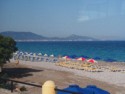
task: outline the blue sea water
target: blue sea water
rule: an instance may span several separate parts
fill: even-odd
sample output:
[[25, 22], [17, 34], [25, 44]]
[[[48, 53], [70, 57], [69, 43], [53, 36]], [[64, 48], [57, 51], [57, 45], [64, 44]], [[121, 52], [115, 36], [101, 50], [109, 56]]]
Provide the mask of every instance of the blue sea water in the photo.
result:
[[123, 62], [124, 61], [125, 63], [125, 41], [85, 41], [83, 42], [17, 42], [17, 46], [19, 51], [27, 52], [40, 53], [45, 54], [45, 53], [49, 55], [54, 54], [55, 56], [59, 56], [59, 55], [63, 56], [66, 55], [71, 56], [75, 56], [79, 57], [82, 56], [92, 58], [97, 58], [103, 60], [114, 60]]

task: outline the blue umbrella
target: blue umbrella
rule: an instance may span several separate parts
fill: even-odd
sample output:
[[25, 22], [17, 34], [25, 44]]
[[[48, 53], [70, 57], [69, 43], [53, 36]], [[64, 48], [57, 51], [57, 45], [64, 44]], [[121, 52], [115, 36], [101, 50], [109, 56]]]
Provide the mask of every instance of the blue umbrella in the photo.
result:
[[117, 60], [109, 58], [107, 59], [106, 59], [103, 61], [110, 62], [116, 62]]
[[73, 59], [77, 57], [76, 55], [71, 55], [70, 58], [74, 58]]
[[99, 57], [94, 57], [93, 59], [97, 60], [101, 60], [101, 58]]
[[89, 57], [85, 55], [81, 55], [80, 57], [89, 58]]
[[89, 85], [85, 88], [83, 88], [83, 91], [92, 91], [89, 93], [85, 93], [88, 94], [111, 94], [107, 91], [97, 87], [94, 85]]
[[[78, 94], [85, 94], [83, 93], [82, 92], [82, 88], [81, 88], [77, 85], [68, 85], [70, 86], [62, 90], [73, 92], [74, 92]], [[72, 94], [68, 92], [69, 93], [61, 91], [57, 91], [57, 94]]]
[[[70, 86], [62, 90], [78, 93], [76, 94], [111, 94], [109, 92], [102, 89], [95, 87], [97, 86], [91, 85], [87, 86], [86, 88], [82, 88], [77, 85], [68, 85]], [[68, 93], [67, 92], [59, 91], [56, 93], [58, 94], [72, 94], [68, 92]]]
[[74, 94], [72, 93], [68, 93], [71, 92], [73, 92], [79, 94], [93, 94], [91, 90], [90, 92], [88, 89], [83, 90], [85, 89], [81, 88], [77, 85], [68, 85], [70, 86], [62, 90], [69, 91], [70, 92], [66, 92], [60, 91], [58, 91], [57, 94]]

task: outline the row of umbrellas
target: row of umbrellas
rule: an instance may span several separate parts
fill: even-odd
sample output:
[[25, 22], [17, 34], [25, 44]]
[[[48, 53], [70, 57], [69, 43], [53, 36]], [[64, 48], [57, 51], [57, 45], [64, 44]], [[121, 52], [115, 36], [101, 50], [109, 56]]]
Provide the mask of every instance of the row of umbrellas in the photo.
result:
[[[91, 63], [96, 63], [97, 61], [96, 60], [103, 60], [100, 57], [95, 57], [91, 59], [88, 59], [89, 57], [88, 56], [85, 56], [84, 55], [80, 57], [77, 57], [76, 55], [72, 55], [72, 56], [63, 56], [62, 58], [67, 60], [75, 59], [80, 61], [86, 61]], [[28, 52], [22, 52], [22, 51], [18, 51], [13, 54], [14, 56], [30, 56], [30, 57], [38, 57], [39, 56], [39, 57], [42, 56], [42, 57], [55, 57], [54, 54], [48, 55], [48, 54], [42, 54], [42, 53], [28, 53]], [[111, 59], [111, 58], [104, 59], [103, 61], [106, 61], [106, 62], [116, 62], [116, 60], [115, 59]], [[88, 60], [87, 59], [88, 59]]]
[[47, 56], [54, 57], [54, 55], [53, 54], [49, 55], [45, 53], [46, 54], [38, 53], [32, 53], [24, 52], [20, 51], [22, 52], [18, 51], [12, 54], [15, 55], [23, 55], [32, 56], [36, 57], [34, 56], [42, 56], [49, 57]]
[[[42, 57], [56, 57], [52, 54], [50, 55], [39, 53], [35, 53], [21, 52], [18, 51], [14, 53], [13, 56], [20, 57], [22, 58], [22, 56], [27, 58], [31, 57], [29, 58], [33, 57], [35, 58]], [[92, 63], [96, 63], [97, 61], [93, 59], [88, 59], [88, 60], [84, 57], [78, 57], [80, 58], [75, 58], [76, 60], [81, 61], [86, 61]], [[61, 57], [66, 60], [71, 60], [72, 58], [68, 56], [63, 56], [65, 57]]]
[[56, 57], [55, 58], [53, 54], [49, 56], [46, 54], [42, 55], [42, 53], [37, 53], [39, 54], [35, 53], [31, 53], [23, 52], [18, 52], [18, 51], [15, 53], [13, 53], [13, 59], [17, 60], [16, 59], [27, 61], [34, 61], [41, 62], [39, 61], [52, 62], [57, 62], [58, 59]]
[[[76, 58], [76, 60], [80, 61], [84, 61], [82, 62], [86, 61], [90, 63], [97, 63], [97, 61], [93, 59], [87, 59], [83, 57], [78, 57], [80, 58]], [[61, 57], [66, 60], [70, 60], [72, 59], [68, 56], [63, 56], [65, 57]]]
[[[101, 58], [97, 56], [92, 58], [95, 60], [99, 60], [107, 62], [117, 62], [117, 60], [109, 57], [110, 58], [106, 57], [108, 58]], [[70, 55], [72, 56], [67, 56], [73, 59], [80, 57], [82, 57], [86, 59], [91, 58], [85, 55], [78, 56], [74, 55]]]

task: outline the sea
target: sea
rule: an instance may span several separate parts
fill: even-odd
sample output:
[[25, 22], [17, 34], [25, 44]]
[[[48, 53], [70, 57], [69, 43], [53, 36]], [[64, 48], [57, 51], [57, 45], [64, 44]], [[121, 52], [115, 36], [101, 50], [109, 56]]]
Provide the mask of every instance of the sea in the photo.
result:
[[43, 55], [45, 54], [52, 55], [52, 54], [57, 57], [60, 56], [67, 56], [76, 58], [79, 57], [92, 58], [100, 60], [109, 61], [125, 62], [125, 41], [64, 41], [66, 42], [62, 41], [61, 42], [57, 41], [44, 41], [42, 42], [17, 42], [18, 51], [26, 52], [31, 53], [31, 52], [34, 53], [42, 53]]

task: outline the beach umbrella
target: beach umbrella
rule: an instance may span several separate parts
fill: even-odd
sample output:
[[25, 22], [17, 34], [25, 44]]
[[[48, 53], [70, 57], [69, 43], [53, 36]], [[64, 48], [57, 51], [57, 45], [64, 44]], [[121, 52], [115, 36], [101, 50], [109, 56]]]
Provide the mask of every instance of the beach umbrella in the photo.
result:
[[97, 87], [94, 85], [88, 85], [87, 87], [83, 88], [82, 88], [77, 85], [69, 85], [69, 87], [62, 89], [64, 90], [69, 92], [65, 92], [61, 91], [57, 91], [57, 94], [70, 94], [72, 93], [68, 93], [71, 92], [73, 92], [79, 94], [111, 94], [107, 91]]
[[24, 54], [22, 51], [18, 53], [21, 55], [25, 55]]
[[36, 57], [36, 53], [33, 53], [33, 56]]
[[[83, 92], [84, 92], [84, 94], [111, 94], [108, 91], [104, 90], [103, 89], [99, 88], [94, 85], [88, 85], [86, 88], [83, 88]], [[86, 93], [85, 92], [86, 92]], [[88, 92], [88, 93], [87, 93]]]
[[30, 54], [27, 54], [28, 60], [30, 60], [31, 56]]
[[110, 62], [116, 62], [117, 60], [109, 58], [107, 59], [106, 59], [103, 61]]
[[65, 56], [61, 58], [65, 60], [66, 63], [67, 60], [71, 60], [69, 56]]
[[81, 55], [80, 57], [89, 58], [89, 57], [85, 55]]
[[99, 57], [94, 57], [93, 59], [97, 60], [101, 60], [101, 58]]
[[14, 53], [13, 54], [13, 58], [14, 58], [19, 54], [16, 52]]
[[69, 56], [65, 56], [63, 57], [61, 58], [64, 59], [65, 59]]
[[53, 53], [51, 56], [50, 54], [50, 57], [54, 57]]
[[63, 56], [65, 57], [61, 57], [66, 60], [70, 60], [70, 57], [68, 56]]
[[87, 59], [85, 58], [81, 57], [76, 59], [79, 61], [85, 61]]
[[87, 62], [92, 63], [97, 63], [97, 61], [93, 59], [88, 59]]
[[37, 57], [36, 53], [33, 53], [32, 57], [32, 61], [35, 61]]
[[28, 53], [31, 55], [33, 55], [33, 53]]
[[42, 53], [38, 53], [38, 56], [42, 56]]
[[[81, 88], [77, 85], [68, 85], [70, 86], [69, 87], [63, 89], [63, 90], [68, 91], [70, 91], [69, 92], [65, 92], [61, 91], [57, 91], [57, 94], [71, 94], [73, 93], [68, 93], [70, 92], [74, 92], [78, 94], [84, 94], [82, 90], [82, 88]], [[86, 92], [86, 94], [87, 94], [87, 93]]]
[[29, 52], [24, 52], [24, 55], [27, 55], [28, 53]]
[[75, 55], [71, 55], [70, 58], [74, 59], [78, 56]]
[[44, 54], [44, 56], [49, 56], [46, 54]]

